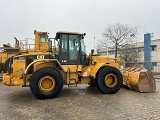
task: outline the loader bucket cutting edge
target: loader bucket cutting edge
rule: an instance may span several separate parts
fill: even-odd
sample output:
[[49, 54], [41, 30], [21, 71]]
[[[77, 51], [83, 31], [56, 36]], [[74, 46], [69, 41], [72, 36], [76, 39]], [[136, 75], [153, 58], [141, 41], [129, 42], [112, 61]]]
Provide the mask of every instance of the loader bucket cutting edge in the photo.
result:
[[140, 92], [155, 92], [156, 90], [156, 83], [154, 77], [152, 75], [147, 69], [143, 68], [138, 68], [128, 67], [130, 68], [125, 68], [121, 69], [121, 72], [123, 76], [123, 86], [128, 87], [130, 89]]

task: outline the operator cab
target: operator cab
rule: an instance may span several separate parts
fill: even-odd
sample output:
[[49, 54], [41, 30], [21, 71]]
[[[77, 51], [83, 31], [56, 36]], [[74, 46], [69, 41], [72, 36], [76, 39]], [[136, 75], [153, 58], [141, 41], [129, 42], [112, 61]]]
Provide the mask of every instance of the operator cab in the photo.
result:
[[46, 32], [41, 32], [34, 30], [35, 40], [35, 46], [34, 47], [35, 51], [41, 51], [45, 52], [48, 51], [49, 45], [48, 47], [49, 43], [48, 45], [49, 42], [48, 37], [48, 33]]
[[59, 46], [59, 52], [57, 56], [57, 58], [62, 65], [69, 64], [73, 65], [77, 64], [78, 65], [83, 64], [83, 62], [86, 56], [86, 51], [85, 47], [84, 40], [85, 33], [81, 34], [82, 33], [72, 32], [57, 32], [55, 37], [58, 42]]

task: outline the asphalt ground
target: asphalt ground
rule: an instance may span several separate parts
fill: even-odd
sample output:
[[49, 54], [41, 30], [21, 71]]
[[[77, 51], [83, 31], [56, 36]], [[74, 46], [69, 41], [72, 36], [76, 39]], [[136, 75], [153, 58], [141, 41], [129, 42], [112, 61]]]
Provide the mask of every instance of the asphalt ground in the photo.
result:
[[159, 120], [160, 118], [160, 80], [156, 80], [157, 91], [154, 93], [141, 93], [126, 89], [127, 88], [121, 88], [120, 91], [115, 94], [103, 94], [96, 88], [90, 87], [87, 85], [78, 85], [78, 87], [70, 87], [64, 86], [62, 91], [59, 96], [53, 99], [41, 100], [35, 98], [31, 93], [29, 87], [13, 86], [4, 86], [0, 81], [0, 120]]

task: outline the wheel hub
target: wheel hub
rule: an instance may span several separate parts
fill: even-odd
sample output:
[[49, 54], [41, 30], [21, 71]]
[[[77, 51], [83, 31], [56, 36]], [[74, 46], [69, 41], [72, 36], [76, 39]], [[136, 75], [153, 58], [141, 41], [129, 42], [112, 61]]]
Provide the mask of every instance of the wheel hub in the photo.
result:
[[42, 77], [39, 81], [39, 87], [41, 91], [45, 92], [49, 92], [53, 90], [55, 88], [56, 84], [55, 79], [49, 76], [46, 76]]
[[105, 77], [104, 81], [106, 86], [111, 87], [111, 88], [117, 85], [118, 79], [117, 81], [117, 76], [115, 74], [111, 73], [109, 75], [108, 73]]

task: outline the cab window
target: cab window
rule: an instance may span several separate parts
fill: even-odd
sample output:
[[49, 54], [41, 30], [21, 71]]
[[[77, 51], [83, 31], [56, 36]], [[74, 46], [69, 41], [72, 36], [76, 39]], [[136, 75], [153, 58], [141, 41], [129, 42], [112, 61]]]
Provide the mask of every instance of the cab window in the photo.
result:
[[45, 41], [46, 43], [46, 36], [42, 36], [41, 34], [40, 38], [40, 42], [44, 43]]

